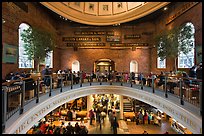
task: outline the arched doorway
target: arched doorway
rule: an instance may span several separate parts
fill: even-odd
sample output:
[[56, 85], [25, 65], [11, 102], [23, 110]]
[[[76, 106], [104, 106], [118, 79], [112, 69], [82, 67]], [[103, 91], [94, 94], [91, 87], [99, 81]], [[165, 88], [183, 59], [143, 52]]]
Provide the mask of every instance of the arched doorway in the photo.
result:
[[111, 71], [115, 70], [115, 62], [109, 59], [100, 59], [96, 61], [95, 61], [94, 65], [95, 69], [95, 71], [99, 70], [99, 72], [104, 72], [106, 69], [107, 72], [111, 72]]
[[79, 61], [76, 60], [72, 62], [72, 72], [75, 71], [76, 72], [80, 71], [80, 65]]
[[130, 72], [132, 72], [137, 73], [138, 71], [138, 65], [137, 61], [133, 60], [130, 62]]

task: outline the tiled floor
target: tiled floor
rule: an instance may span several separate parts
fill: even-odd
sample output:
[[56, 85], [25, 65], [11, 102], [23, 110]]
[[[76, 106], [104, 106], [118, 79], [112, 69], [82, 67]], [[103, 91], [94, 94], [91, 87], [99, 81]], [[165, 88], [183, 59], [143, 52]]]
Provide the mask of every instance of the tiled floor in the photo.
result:
[[[128, 130], [124, 129], [124, 124], [125, 126], [126, 122], [122, 120], [118, 120], [119, 124], [118, 134], [142, 134], [144, 131], [145, 129], [148, 133], [149, 134], [164, 134], [167, 130], [169, 133], [170, 134], [178, 134], [170, 127], [170, 123], [164, 120], [162, 120], [162, 122], [161, 126], [147, 124], [147, 125], [142, 124], [138, 125], [137, 126], [135, 122], [128, 122], [127, 126], [128, 128]], [[106, 117], [103, 125], [102, 126], [101, 131], [99, 124], [96, 124], [94, 120], [93, 123], [94, 121], [93, 125], [88, 125], [87, 127], [89, 131], [89, 134], [113, 134], [113, 132], [110, 127], [110, 123], [108, 119], [108, 117]], [[122, 125], [123, 123], [123, 127]]]

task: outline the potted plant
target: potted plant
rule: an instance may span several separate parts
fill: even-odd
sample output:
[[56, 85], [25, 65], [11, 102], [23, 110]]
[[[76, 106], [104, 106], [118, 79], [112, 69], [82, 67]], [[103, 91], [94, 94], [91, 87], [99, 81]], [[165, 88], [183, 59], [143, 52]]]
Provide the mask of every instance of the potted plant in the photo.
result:
[[177, 71], [176, 59], [177, 59], [180, 54], [180, 53], [184, 53], [186, 56], [193, 48], [193, 41], [191, 37], [193, 36], [192, 27], [189, 25], [183, 25], [185, 26], [178, 27], [174, 27], [174, 28], [170, 30], [166, 30], [161, 33], [162, 34], [157, 35], [155, 39], [157, 47], [157, 53], [159, 57], [163, 60], [166, 58], [170, 58], [174, 59], [174, 70]]
[[44, 30], [39, 29], [39, 28], [34, 27], [30, 27], [27, 29], [23, 30], [22, 34], [21, 35], [24, 42], [25, 54], [28, 55], [28, 59], [30, 60], [34, 60], [37, 64], [37, 72], [39, 72], [39, 65], [41, 61], [43, 61], [48, 54], [48, 53], [54, 49], [54, 46], [55, 42], [53, 34], [50, 33]]

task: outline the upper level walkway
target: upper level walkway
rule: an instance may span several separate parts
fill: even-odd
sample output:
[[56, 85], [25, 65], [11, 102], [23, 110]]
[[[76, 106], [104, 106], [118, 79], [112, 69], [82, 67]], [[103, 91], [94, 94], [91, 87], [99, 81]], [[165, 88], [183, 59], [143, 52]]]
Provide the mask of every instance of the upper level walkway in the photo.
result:
[[[182, 105], [180, 97], [166, 92], [169, 96], [167, 98], [164, 91], [159, 89], [146, 86], [143, 86], [139, 84], [120, 82], [105, 82], [99, 81], [101, 82], [94, 82], [88, 83], [90, 82], [76, 84], [72, 86], [65, 86], [61, 88], [53, 89], [51, 91], [39, 96], [38, 104], [35, 97], [27, 102], [23, 108], [23, 114], [22, 109], [19, 108], [18, 112], [16, 112], [6, 121], [5, 126], [5, 133], [24, 133], [34, 125], [39, 120], [51, 111], [63, 104], [69, 101], [85, 96], [92, 94], [104, 94], [102, 93], [117, 94], [127, 96], [140, 100], [160, 109], [177, 120], [185, 126], [194, 133], [202, 133], [202, 117], [200, 113], [201, 109], [199, 107], [192, 104], [182, 99]], [[21, 112], [22, 114], [18, 114]], [[140, 88], [143, 87], [143, 89]]]

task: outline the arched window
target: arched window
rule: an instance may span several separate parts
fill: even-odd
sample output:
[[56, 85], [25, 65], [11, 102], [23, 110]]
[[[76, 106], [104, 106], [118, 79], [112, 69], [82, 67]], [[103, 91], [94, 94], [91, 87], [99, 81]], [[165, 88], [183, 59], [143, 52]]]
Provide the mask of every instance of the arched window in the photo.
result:
[[28, 60], [28, 56], [26, 55], [24, 49], [25, 51], [23, 44], [24, 46], [24, 43], [22, 39], [21, 34], [23, 31], [24, 30], [28, 29], [30, 26], [24, 23], [21, 23], [19, 27], [19, 68], [34, 68], [34, 60]]
[[159, 56], [157, 59], [157, 68], [166, 68], [166, 59], [162, 60], [161, 59]]
[[50, 51], [45, 59], [45, 64], [50, 66], [49, 67], [49, 68], [53, 68], [53, 51]]
[[80, 65], [79, 61], [75, 60], [72, 64], [72, 72], [75, 71], [76, 72], [80, 71]]
[[[158, 55], [157, 60], [157, 68], [166, 68], [166, 58], [162, 60], [161, 59]], [[161, 45], [163, 42], [161, 41], [160, 40], [159, 47], [157, 50], [157, 54], [159, 54], [159, 50], [162, 50]]]
[[132, 72], [137, 73], [138, 71], [138, 65], [137, 61], [133, 60], [130, 62], [130, 72]]
[[188, 37], [190, 38], [185, 40], [191, 40], [193, 47], [190, 52], [189, 52], [186, 54], [185, 55], [182, 51], [179, 55], [178, 58], [178, 68], [188, 68], [192, 67], [195, 63], [194, 59], [195, 47], [195, 37], [194, 39], [195, 30], [194, 25], [191, 23], [189, 22], [185, 24], [184, 27], [186, 26], [190, 26], [192, 30], [191, 33], [192, 34], [194, 35], [192, 37]]

